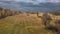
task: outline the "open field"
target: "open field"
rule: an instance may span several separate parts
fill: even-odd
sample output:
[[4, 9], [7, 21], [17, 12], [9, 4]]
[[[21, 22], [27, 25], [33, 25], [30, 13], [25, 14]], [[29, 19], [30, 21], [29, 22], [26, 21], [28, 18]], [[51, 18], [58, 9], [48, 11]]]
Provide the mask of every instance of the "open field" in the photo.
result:
[[38, 18], [35, 13], [32, 17], [30, 13], [30, 16], [25, 15], [27, 14], [18, 14], [20, 15], [11, 16], [1, 19], [0, 20], [0, 34], [56, 34], [54, 33], [53, 33], [50, 31], [44, 29], [41, 25], [42, 25], [41, 22], [41, 18]]

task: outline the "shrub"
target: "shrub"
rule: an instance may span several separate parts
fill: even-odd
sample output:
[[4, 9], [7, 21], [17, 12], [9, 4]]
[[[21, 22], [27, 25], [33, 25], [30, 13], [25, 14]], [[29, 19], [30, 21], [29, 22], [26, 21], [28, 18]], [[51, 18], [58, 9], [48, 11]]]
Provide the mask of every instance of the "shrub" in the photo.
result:
[[54, 26], [47, 26], [49, 27], [45, 27], [45, 29], [50, 30], [56, 32], [58, 32], [58, 28]]
[[47, 26], [48, 25], [51, 23], [49, 22], [53, 19], [50, 17], [51, 16], [46, 13], [44, 13], [42, 17], [42, 21], [43, 25]]
[[58, 15], [56, 16], [60, 15], [60, 10], [56, 10], [56, 11], [51, 12], [51, 14], [56, 15]]
[[55, 23], [55, 26], [51, 25], [47, 27], [45, 27], [45, 29], [50, 30], [56, 32], [58, 33], [56, 34], [60, 34], [60, 20], [57, 20], [53, 23]]
[[0, 11], [2, 11], [4, 9], [0, 7]]
[[60, 20], [56, 20], [55, 22], [56, 24], [60, 24]]
[[12, 10], [8, 9], [6, 9], [0, 8], [0, 19], [3, 18], [7, 17], [8, 16], [12, 16], [16, 14], [20, 14], [16, 11], [16, 12]]
[[60, 20], [57, 20], [55, 21], [56, 25], [57, 29], [58, 27], [58, 32], [56, 33], [60, 34]]

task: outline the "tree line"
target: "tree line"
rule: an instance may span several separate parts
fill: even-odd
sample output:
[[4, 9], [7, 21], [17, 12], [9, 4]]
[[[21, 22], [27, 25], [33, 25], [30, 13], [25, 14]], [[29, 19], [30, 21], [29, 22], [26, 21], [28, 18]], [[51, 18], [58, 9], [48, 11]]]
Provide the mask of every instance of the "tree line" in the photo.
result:
[[6, 16], [11, 16], [21, 13], [20, 11], [16, 11], [9, 9], [0, 8], [0, 19], [3, 18], [8, 17]]
[[60, 10], [56, 10], [56, 11], [49, 12], [52, 14], [58, 16], [60, 15]]

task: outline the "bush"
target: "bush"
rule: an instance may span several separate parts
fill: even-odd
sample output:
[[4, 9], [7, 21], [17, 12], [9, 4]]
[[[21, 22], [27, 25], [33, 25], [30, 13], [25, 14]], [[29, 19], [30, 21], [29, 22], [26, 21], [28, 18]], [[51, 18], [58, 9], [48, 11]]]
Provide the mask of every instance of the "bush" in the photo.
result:
[[58, 32], [58, 28], [54, 26], [47, 26], [49, 27], [45, 27], [45, 29], [50, 30], [56, 32]]
[[3, 18], [7, 17], [8, 16], [12, 16], [16, 14], [17, 14], [19, 13], [9, 9], [6, 9], [0, 8], [0, 19]]
[[56, 24], [60, 24], [60, 20], [56, 20], [55, 22]]
[[60, 34], [60, 20], [57, 20], [55, 21], [56, 25], [57, 29], [58, 27], [58, 32], [56, 33]]
[[60, 34], [60, 20], [57, 20], [53, 23], [55, 23], [55, 26], [51, 25], [50, 24], [47, 28], [46, 26], [45, 29], [50, 30], [56, 32], [58, 33], [56, 34]]
[[0, 11], [2, 11], [4, 9], [0, 7]]
[[56, 10], [56, 11], [51, 12], [51, 14], [56, 15], [58, 15], [56, 16], [60, 15], [60, 10]]
[[44, 13], [42, 17], [42, 21], [43, 25], [47, 26], [48, 25], [51, 23], [49, 22], [53, 19], [50, 17], [51, 16], [46, 13]]

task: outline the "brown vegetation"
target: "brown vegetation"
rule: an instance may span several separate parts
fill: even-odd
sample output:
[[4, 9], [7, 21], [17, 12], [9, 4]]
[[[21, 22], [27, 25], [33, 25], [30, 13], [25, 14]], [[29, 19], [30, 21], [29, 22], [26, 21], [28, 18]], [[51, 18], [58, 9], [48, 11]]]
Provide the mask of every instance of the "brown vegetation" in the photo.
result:
[[3, 18], [7, 17], [8, 16], [12, 16], [20, 13], [22, 12], [12, 11], [14, 10], [6, 9], [0, 8], [0, 19]]
[[[52, 19], [51, 16], [46, 13], [44, 14], [43, 14], [42, 18], [42, 22], [43, 24], [42, 25], [46, 26], [44, 28], [48, 30], [50, 30], [56, 32], [58, 33], [56, 34], [60, 34], [59, 31], [60, 33], [60, 18], [58, 21], [57, 18]], [[53, 21], [54, 19], [54, 22], [51, 23], [51, 21]], [[56, 17], [55, 15], [54, 17]], [[58, 17], [58, 16], [57, 15], [57, 17]]]

